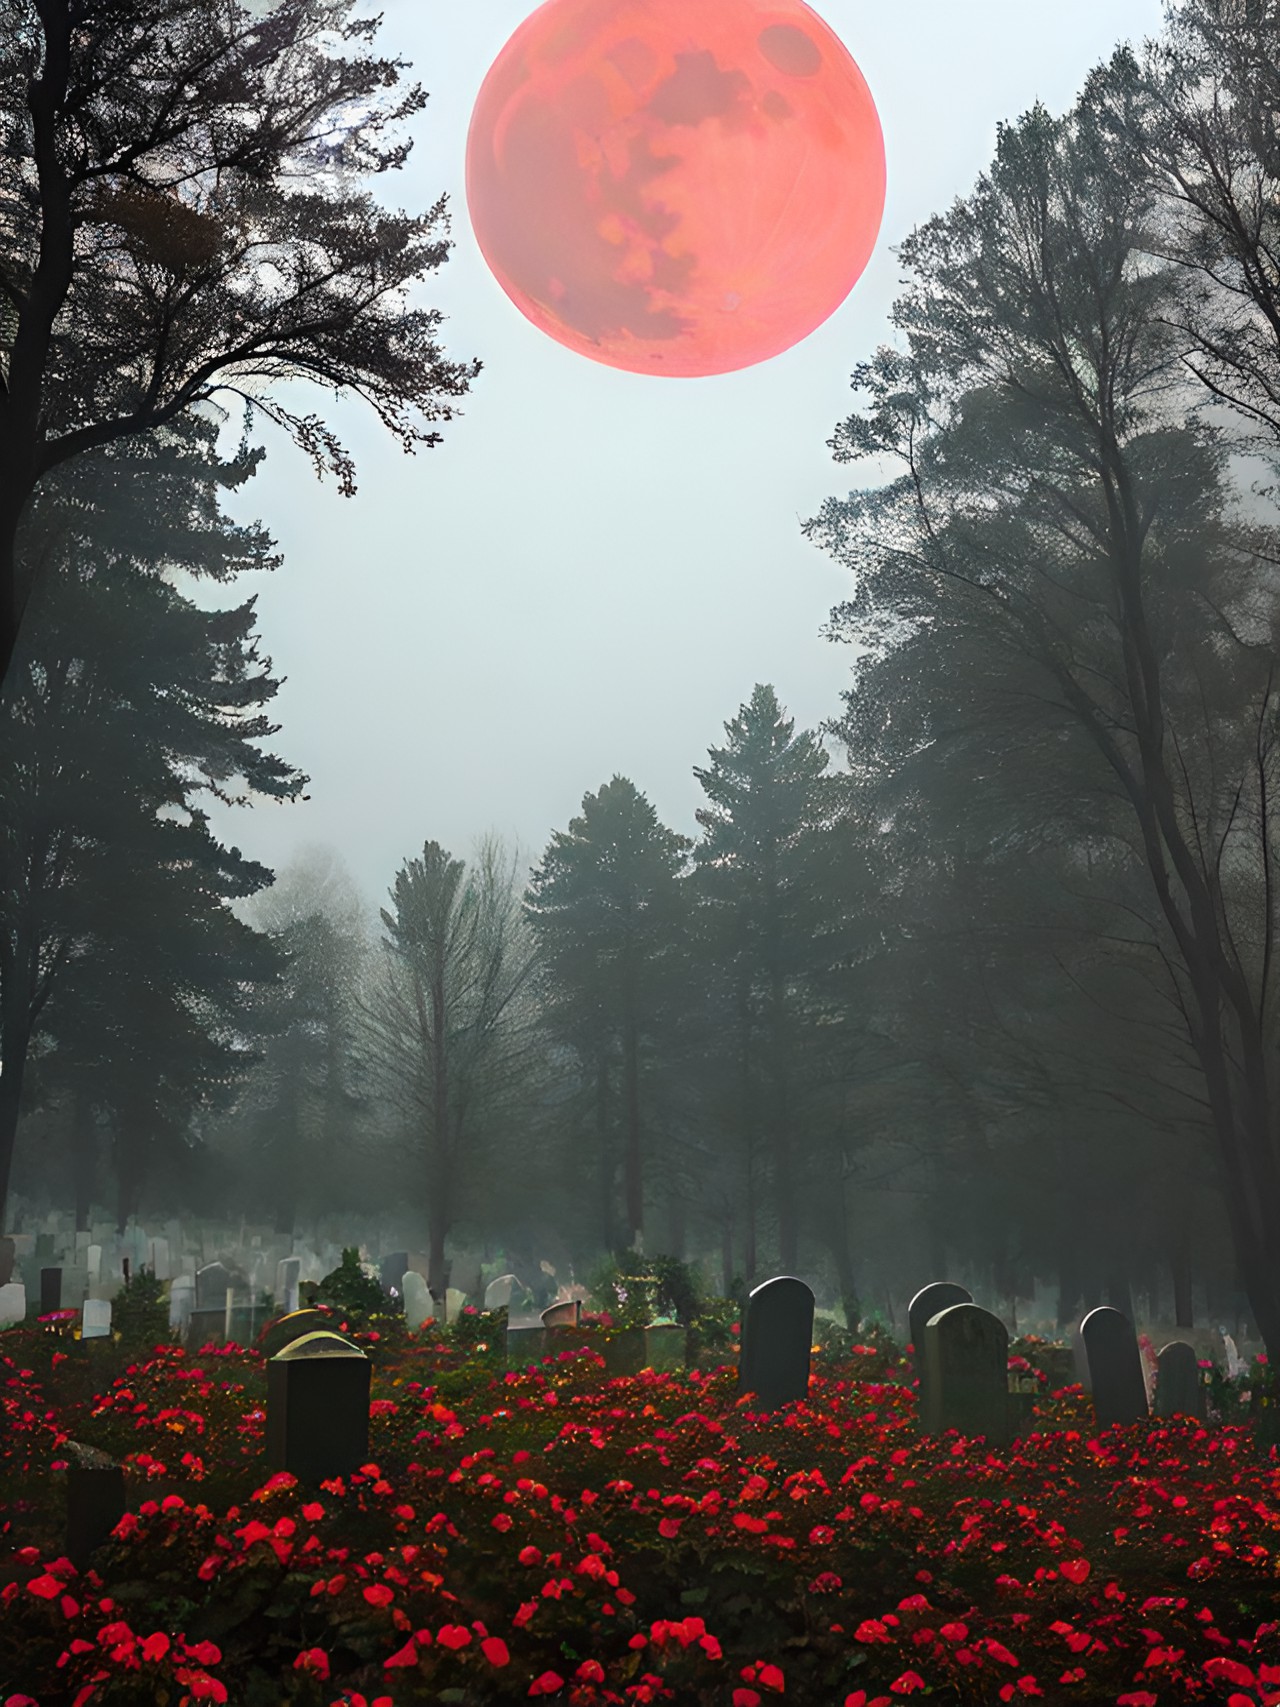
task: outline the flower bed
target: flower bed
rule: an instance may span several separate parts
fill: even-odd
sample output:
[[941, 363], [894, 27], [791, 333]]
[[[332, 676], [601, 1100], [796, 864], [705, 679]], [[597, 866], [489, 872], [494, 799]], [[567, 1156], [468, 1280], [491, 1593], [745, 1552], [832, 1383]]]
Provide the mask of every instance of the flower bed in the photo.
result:
[[[916, 1695], [959, 1707], [1036, 1700], [1158, 1707], [1183, 1700], [1246, 1707], [1280, 1703], [1280, 1456], [1239, 1426], [1206, 1429], [1187, 1421], [1091, 1436], [1088, 1405], [1075, 1387], [1036, 1400], [1039, 1420], [1057, 1431], [1029, 1434], [1000, 1452], [953, 1437], [917, 1438], [910, 1387], [882, 1377], [901, 1362], [880, 1345], [822, 1359], [806, 1405], [759, 1417], [738, 1402], [733, 1370], [608, 1378], [600, 1355], [580, 1348], [529, 1371], [504, 1372], [430, 1338], [375, 1364], [368, 1464], [354, 1476], [307, 1489], [262, 1467], [265, 1363], [254, 1350], [163, 1347], [120, 1368], [120, 1347], [76, 1345], [26, 1327], [0, 1337], [0, 1512], [0, 1702], [9, 1707], [228, 1702], [234, 1707], [412, 1707], [428, 1703], [649, 1703], [887, 1707]], [[125, 1461], [132, 1508], [82, 1577], [61, 1556], [63, 1454], [70, 1437]]]

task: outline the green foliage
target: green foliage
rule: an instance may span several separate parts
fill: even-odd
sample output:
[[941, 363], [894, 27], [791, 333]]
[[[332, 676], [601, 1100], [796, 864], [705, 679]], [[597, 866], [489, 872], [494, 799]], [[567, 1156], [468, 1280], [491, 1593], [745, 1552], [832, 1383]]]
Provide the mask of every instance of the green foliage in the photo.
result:
[[344, 1247], [340, 1265], [317, 1284], [307, 1301], [311, 1304], [328, 1304], [343, 1312], [353, 1326], [367, 1327], [371, 1318], [396, 1314], [396, 1305], [384, 1291], [378, 1280], [365, 1274], [361, 1267], [358, 1247]]
[[660, 1255], [646, 1256], [628, 1251], [612, 1258], [598, 1270], [591, 1284], [591, 1294], [619, 1327], [645, 1327], [659, 1317], [670, 1317], [686, 1328], [693, 1322], [702, 1305], [701, 1289], [695, 1271], [676, 1258]]
[[149, 1348], [169, 1338], [170, 1333], [166, 1283], [159, 1281], [152, 1270], [144, 1267], [131, 1277], [117, 1294], [112, 1307], [112, 1328], [114, 1334], [118, 1334], [122, 1345], [139, 1349]]

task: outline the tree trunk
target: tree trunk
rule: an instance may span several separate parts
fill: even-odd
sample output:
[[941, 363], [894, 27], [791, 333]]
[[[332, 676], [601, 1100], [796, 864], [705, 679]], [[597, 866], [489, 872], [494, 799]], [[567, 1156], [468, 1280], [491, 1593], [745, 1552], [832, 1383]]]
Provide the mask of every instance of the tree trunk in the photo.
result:
[[623, 1047], [624, 1110], [626, 1127], [624, 1177], [625, 1203], [630, 1248], [639, 1250], [643, 1239], [644, 1221], [641, 1120], [639, 1082], [639, 1048], [638, 1029], [634, 1016], [629, 1012], [624, 1018], [622, 1043]]
[[600, 1227], [603, 1249], [611, 1254], [615, 1249], [615, 1222], [613, 1196], [613, 1161], [608, 1107], [609, 1095], [607, 1056], [602, 1049], [598, 1066], [596, 1088], [596, 1130]]
[[1175, 1326], [1190, 1329], [1194, 1327], [1193, 1304], [1193, 1281], [1189, 1239], [1185, 1226], [1177, 1238], [1171, 1256]]
[[74, 1175], [75, 1225], [77, 1231], [88, 1231], [97, 1175], [97, 1132], [93, 1109], [83, 1091], [77, 1091], [73, 1099], [72, 1112], [72, 1146]]
[[451, 1190], [451, 1156], [449, 1064], [447, 1046], [447, 996], [443, 963], [434, 967], [431, 993], [432, 1007], [431, 1060], [434, 1165], [432, 1169], [428, 1256], [428, 1286], [441, 1323], [447, 1320], [448, 1267], [445, 1258], [447, 1232], [452, 1219]]

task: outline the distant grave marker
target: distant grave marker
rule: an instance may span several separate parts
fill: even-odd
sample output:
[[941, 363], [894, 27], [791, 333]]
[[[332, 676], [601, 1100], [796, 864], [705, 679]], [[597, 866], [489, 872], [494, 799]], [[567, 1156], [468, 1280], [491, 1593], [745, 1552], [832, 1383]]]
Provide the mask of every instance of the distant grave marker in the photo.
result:
[[389, 1293], [394, 1289], [397, 1295], [403, 1297], [403, 1279], [409, 1260], [409, 1252], [402, 1250], [383, 1256], [380, 1265], [381, 1283], [384, 1291]]
[[195, 1276], [195, 1311], [202, 1312], [216, 1309], [225, 1311], [227, 1296], [231, 1283], [231, 1272], [220, 1262], [213, 1262], [197, 1270]]
[[523, 1285], [514, 1274], [506, 1274], [493, 1279], [485, 1289], [483, 1302], [485, 1310], [504, 1308], [509, 1309], [514, 1291], [518, 1286], [523, 1293]]
[[169, 1328], [178, 1330], [180, 1336], [185, 1339], [194, 1303], [195, 1284], [193, 1275], [181, 1275], [174, 1278], [170, 1286], [169, 1311]]
[[1101, 1306], [1089, 1312], [1081, 1323], [1080, 1336], [1085, 1348], [1093, 1396], [1096, 1425], [1100, 1432], [1116, 1424], [1125, 1425], [1147, 1420], [1149, 1411], [1140, 1352], [1134, 1327], [1121, 1312], [1109, 1306]]
[[301, 1259], [297, 1257], [286, 1257], [278, 1261], [276, 1266], [275, 1299], [278, 1306], [287, 1313], [298, 1310], [301, 1267]]
[[27, 1307], [26, 1289], [22, 1282], [12, 1282], [0, 1287], [0, 1327], [25, 1321]]
[[812, 1290], [800, 1279], [782, 1275], [760, 1284], [749, 1295], [742, 1325], [739, 1370], [739, 1391], [755, 1393], [760, 1411], [772, 1411], [792, 1401], [805, 1399], [808, 1393], [815, 1299]]
[[993, 1444], [1006, 1444], [1011, 1436], [1008, 1379], [1008, 1332], [999, 1318], [969, 1301], [946, 1306], [925, 1324], [926, 1365], [929, 1370], [928, 1406], [924, 1414], [924, 1429], [935, 1434], [951, 1429], [972, 1437], [980, 1436]]
[[324, 1331], [305, 1334], [268, 1362], [267, 1461], [272, 1470], [286, 1470], [309, 1484], [357, 1470], [368, 1459], [369, 1397], [372, 1365], [366, 1355], [337, 1334]]
[[107, 1300], [97, 1300], [90, 1298], [85, 1301], [82, 1309], [81, 1336], [82, 1340], [111, 1336], [112, 1304]]
[[39, 1311], [42, 1316], [61, 1310], [63, 1270], [59, 1267], [45, 1267], [40, 1270], [40, 1292]]
[[412, 1269], [407, 1269], [403, 1277], [404, 1293], [404, 1308], [407, 1329], [417, 1332], [433, 1315], [434, 1307], [425, 1278]]
[[569, 1326], [576, 1327], [580, 1325], [581, 1313], [581, 1299], [572, 1299], [555, 1303], [541, 1312], [541, 1322], [544, 1329]]
[[1155, 1414], [1162, 1418], [1183, 1415], [1202, 1421], [1207, 1420], [1207, 1397], [1195, 1349], [1187, 1342], [1175, 1341], [1163, 1347], [1158, 1355], [1155, 1407]]

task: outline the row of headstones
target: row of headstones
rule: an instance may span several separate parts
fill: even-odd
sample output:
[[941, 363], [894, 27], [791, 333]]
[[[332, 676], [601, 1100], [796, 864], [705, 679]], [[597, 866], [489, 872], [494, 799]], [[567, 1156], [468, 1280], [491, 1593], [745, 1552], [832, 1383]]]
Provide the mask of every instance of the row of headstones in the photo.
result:
[[[1009, 1439], [1020, 1421], [1020, 1395], [1010, 1393], [1007, 1330], [998, 1317], [976, 1305], [967, 1289], [946, 1281], [923, 1288], [910, 1303], [909, 1320], [918, 1378], [918, 1415], [926, 1432], [957, 1431], [995, 1441]], [[776, 1277], [751, 1291], [743, 1318], [739, 1373], [739, 1390], [754, 1393], [762, 1411], [808, 1396], [815, 1299], [810, 1287], [794, 1277]], [[1086, 1314], [1079, 1333], [1098, 1429], [1145, 1420], [1150, 1414], [1139, 1346], [1133, 1325], [1117, 1310], [1104, 1306]], [[1175, 1341], [1165, 1346], [1158, 1355], [1155, 1406], [1157, 1416], [1187, 1415], [1204, 1420], [1207, 1399], [1194, 1347]]]

